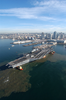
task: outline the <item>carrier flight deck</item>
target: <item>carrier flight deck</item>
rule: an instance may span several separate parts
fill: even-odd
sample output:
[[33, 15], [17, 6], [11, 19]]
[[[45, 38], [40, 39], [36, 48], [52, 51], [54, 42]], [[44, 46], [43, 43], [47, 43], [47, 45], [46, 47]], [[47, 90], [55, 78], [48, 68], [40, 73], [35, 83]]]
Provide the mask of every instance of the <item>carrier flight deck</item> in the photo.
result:
[[33, 61], [43, 58], [49, 53], [53, 51], [51, 47], [49, 47], [45, 49], [44, 48], [40, 49], [36, 48], [34, 49], [29, 53], [23, 55], [23, 57], [21, 57], [15, 60], [8, 63], [7, 66], [10, 67], [14, 68], [21, 65], [28, 63], [32, 61]]

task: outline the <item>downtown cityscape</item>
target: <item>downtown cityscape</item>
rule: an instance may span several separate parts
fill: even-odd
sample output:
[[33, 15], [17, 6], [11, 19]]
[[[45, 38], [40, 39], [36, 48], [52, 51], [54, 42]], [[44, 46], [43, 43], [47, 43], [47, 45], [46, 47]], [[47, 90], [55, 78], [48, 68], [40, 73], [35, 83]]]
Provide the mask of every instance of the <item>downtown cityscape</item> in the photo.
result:
[[45, 32], [39, 33], [16, 33], [12, 34], [14, 33], [8, 34], [0, 34], [0, 39], [15, 39], [20, 40], [18, 39], [23, 40], [28, 40], [41, 39], [56, 39], [61, 40], [61, 39], [65, 40], [66, 38], [66, 34], [61, 32], [59, 33], [58, 34], [55, 30], [53, 33], [43, 33]]

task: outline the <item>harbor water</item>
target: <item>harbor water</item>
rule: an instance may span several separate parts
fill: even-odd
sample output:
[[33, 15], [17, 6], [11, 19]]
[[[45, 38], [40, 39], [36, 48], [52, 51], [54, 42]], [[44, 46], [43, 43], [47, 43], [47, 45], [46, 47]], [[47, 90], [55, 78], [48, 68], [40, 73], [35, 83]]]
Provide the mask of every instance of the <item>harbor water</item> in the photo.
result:
[[14, 100], [12, 99], [19, 100], [51, 100], [66, 100], [66, 50], [65, 45], [57, 45], [53, 46], [53, 48], [55, 52], [55, 54], [53, 55], [48, 54], [46, 58], [29, 63], [26, 64], [21, 67], [23, 67], [23, 71], [20, 71], [16, 69], [11, 69], [13, 68], [8, 69], [5, 65], [6, 64], [10, 61], [11, 61], [20, 57], [25, 53], [30, 52], [32, 50], [33, 46], [31, 46], [23, 47], [23, 44], [11, 46], [13, 45], [9, 43], [12, 43], [13, 41], [9, 39], [1, 39], [0, 42], [0, 100]]

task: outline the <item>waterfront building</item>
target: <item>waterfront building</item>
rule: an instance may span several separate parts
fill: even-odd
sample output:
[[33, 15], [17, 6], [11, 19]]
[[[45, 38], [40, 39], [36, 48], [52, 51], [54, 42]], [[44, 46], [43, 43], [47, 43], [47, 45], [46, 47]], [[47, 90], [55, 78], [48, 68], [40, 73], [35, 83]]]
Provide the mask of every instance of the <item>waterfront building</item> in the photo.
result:
[[28, 37], [29, 40], [31, 40], [31, 37]]
[[53, 35], [54, 34], [50, 34], [50, 39], [52, 39]]
[[47, 42], [56, 42], [58, 40], [54, 39], [51, 39], [47, 40]]
[[60, 34], [57, 34], [57, 39], [60, 39]]
[[57, 32], [55, 30], [54, 35], [54, 39], [58, 38], [57, 37]]
[[66, 43], [66, 40], [57, 40], [57, 43]]
[[56, 42], [48, 42], [48, 44], [55, 45], [58, 43]]
[[43, 31], [41, 35], [42, 39], [46, 38], [44, 37], [44, 33]]
[[60, 36], [61, 40], [62, 39], [64, 38], [64, 34], [62, 33]]
[[51, 37], [51, 36], [48, 32], [46, 35], [46, 39], [50, 39]]

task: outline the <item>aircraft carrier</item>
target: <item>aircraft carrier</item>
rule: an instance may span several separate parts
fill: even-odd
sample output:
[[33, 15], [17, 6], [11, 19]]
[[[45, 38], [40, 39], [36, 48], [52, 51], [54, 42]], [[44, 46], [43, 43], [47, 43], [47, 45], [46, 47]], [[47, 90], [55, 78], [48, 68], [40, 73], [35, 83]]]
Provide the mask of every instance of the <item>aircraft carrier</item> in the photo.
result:
[[44, 56], [45, 56], [49, 53], [53, 51], [54, 50], [50, 47], [49, 47], [45, 49], [43, 48], [40, 49], [36, 48], [38, 49], [33, 49], [30, 53], [24, 54], [24, 56], [17, 59], [8, 63], [6, 66], [14, 68], [19, 66], [33, 61], [38, 60], [42, 58], [44, 58]]

